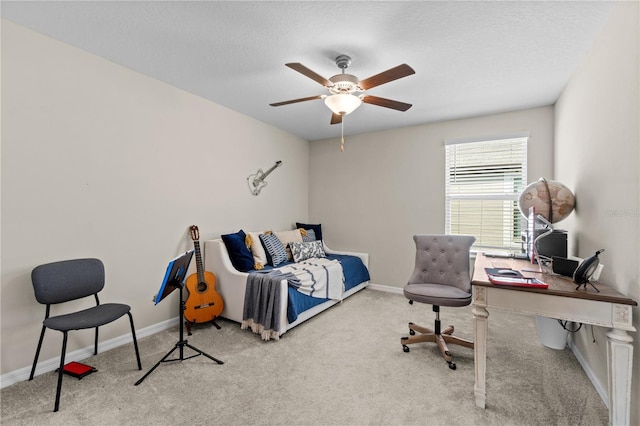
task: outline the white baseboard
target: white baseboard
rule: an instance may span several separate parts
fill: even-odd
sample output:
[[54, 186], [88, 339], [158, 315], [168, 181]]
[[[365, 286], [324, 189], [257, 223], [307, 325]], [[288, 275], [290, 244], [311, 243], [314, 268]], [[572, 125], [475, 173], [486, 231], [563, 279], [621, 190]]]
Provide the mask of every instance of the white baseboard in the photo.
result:
[[573, 339], [569, 335], [568, 344], [569, 347], [580, 364], [605, 405], [609, 408], [609, 402], [608, 389], [596, 376], [588, 363], [585, 358], [582, 354], [574, 344]]
[[391, 293], [403, 295], [403, 288], [396, 287], [369, 283], [370, 284], [366, 287], [369, 289]]
[[[14, 371], [3, 374], [0, 378], [0, 389], [18, 382], [28, 380], [31, 370], [31, 365]], [[179, 316], [135, 331], [137, 339], [149, 336], [172, 327], [179, 323]], [[124, 345], [132, 341], [131, 332], [127, 334], [99, 343], [98, 347], [99, 353]], [[93, 345], [65, 354], [65, 362], [80, 361], [93, 356], [94, 347]], [[35, 374], [36, 376], [47, 372], [54, 371], [59, 367], [60, 356], [46, 360], [38, 362]], [[50, 329], [48, 333], [54, 333]]]

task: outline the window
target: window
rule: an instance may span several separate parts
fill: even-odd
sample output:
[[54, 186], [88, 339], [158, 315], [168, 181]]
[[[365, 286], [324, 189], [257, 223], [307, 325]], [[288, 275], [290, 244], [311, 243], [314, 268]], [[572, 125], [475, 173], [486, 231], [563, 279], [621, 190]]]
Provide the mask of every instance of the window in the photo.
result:
[[523, 224], [523, 218], [518, 207], [518, 197], [526, 186], [527, 178], [527, 146], [528, 134], [519, 134], [508, 137], [474, 140], [445, 140], [446, 156], [446, 214], [445, 225], [447, 234], [467, 234], [476, 236], [474, 248], [478, 250], [516, 252], [521, 252], [522, 244], [521, 232]]

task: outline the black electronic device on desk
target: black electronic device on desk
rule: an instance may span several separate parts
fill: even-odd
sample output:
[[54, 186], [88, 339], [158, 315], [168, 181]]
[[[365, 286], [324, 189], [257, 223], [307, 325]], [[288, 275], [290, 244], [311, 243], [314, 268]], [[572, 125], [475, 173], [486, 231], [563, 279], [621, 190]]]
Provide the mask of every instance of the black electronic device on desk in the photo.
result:
[[553, 273], [564, 276], [568, 277], [572, 277], [575, 271], [579, 265], [578, 261], [562, 257], [552, 256], [552, 269]]
[[523, 232], [523, 242], [526, 248], [527, 258], [532, 260], [534, 263], [537, 262], [537, 256], [544, 258], [550, 259], [554, 256], [567, 258], [567, 232], [563, 230], [553, 228], [553, 224], [542, 215], [536, 213], [535, 209], [531, 207], [528, 214], [527, 228]]
[[599, 292], [599, 291], [590, 281], [591, 277], [595, 272], [599, 264], [599, 260], [598, 255], [605, 251], [604, 249], [599, 249], [594, 255], [583, 260], [574, 272], [573, 277], [573, 281], [578, 284], [577, 289], [584, 285], [586, 290], [587, 284], [591, 285], [595, 290]]

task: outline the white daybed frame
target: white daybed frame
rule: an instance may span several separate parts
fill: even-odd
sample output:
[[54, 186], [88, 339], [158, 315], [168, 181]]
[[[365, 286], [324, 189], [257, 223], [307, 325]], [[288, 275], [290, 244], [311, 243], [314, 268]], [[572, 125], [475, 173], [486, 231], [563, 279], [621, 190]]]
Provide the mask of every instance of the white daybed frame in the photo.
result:
[[[213, 273], [216, 278], [215, 290], [220, 294], [224, 302], [224, 308], [220, 316], [236, 322], [241, 323], [243, 319], [244, 300], [248, 273], [238, 272], [231, 263], [226, 247], [222, 239], [204, 240], [204, 262], [205, 270]], [[281, 280], [281, 294], [286, 296], [281, 298], [280, 321], [280, 331], [281, 335], [290, 329], [334, 305], [340, 301], [334, 300], [329, 300], [301, 313], [295, 322], [289, 324], [287, 320], [287, 280]], [[369, 253], [348, 252], [331, 250], [323, 242], [325, 253], [330, 254], [350, 255], [359, 257], [368, 269]], [[366, 281], [352, 288], [344, 293], [344, 299], [365, 288], [370, 282]]]

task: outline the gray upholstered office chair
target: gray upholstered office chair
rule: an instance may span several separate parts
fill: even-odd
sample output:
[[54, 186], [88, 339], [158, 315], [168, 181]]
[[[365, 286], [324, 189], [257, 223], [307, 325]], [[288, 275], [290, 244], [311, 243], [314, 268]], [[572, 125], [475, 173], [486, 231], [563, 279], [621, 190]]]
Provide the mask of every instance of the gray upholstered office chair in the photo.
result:
[[[77, 259], [50, 263], [38, 266], [32, 270], [32, 282], [36, 299], [40, 303], [46, 305], [46, 313], [29, 380], [33, 379], [46, 328], [63, 332], [63, 339], [58, 378], [54, 411], [58, 411], [59, 405], [68, 333], [69, 331], [95, 328], [95, 335], [94, 356], [98, 351], [98, 328], [115, 320], [127, 314], [129, 318], [137, 360], [138, 370], [142, 369], [132, 316], [128, 305], [112, 303], [100, 304], [98, 293], [104, 288], [105, 280], [105, 272], [103, 263], [98, 259]], [[94, 295], [96, 305], [87, 309], [57, 316], [50, 316], [51, 305], [87, 297]]]
[[409, 344], [424, 342], [436, 342], [442, 354], [451, 369], [457, 369], [452, 360], [452, 356], [446, 344], [456, 344], [471, 348], [475, 347], [472, 341], [452, 336], [455, 326], [451, 325], [442, 331], [439, 315], [440, 306], [460, 307], [470, 305], [472, 298], [470, 272], [470, 248], [476, 238], [472, 236], [456, 235], [414, 235], [416, 247], [415, 268], [407, 284], [404, 288], [404, 295], [408, 298], [410, 304], [414, 301], [433, 305], [433, 310], [436, 314], [434, 330], [409, 322], [410, 337], [402, 337], [401, 342], [404, 352], [409, 352]]

